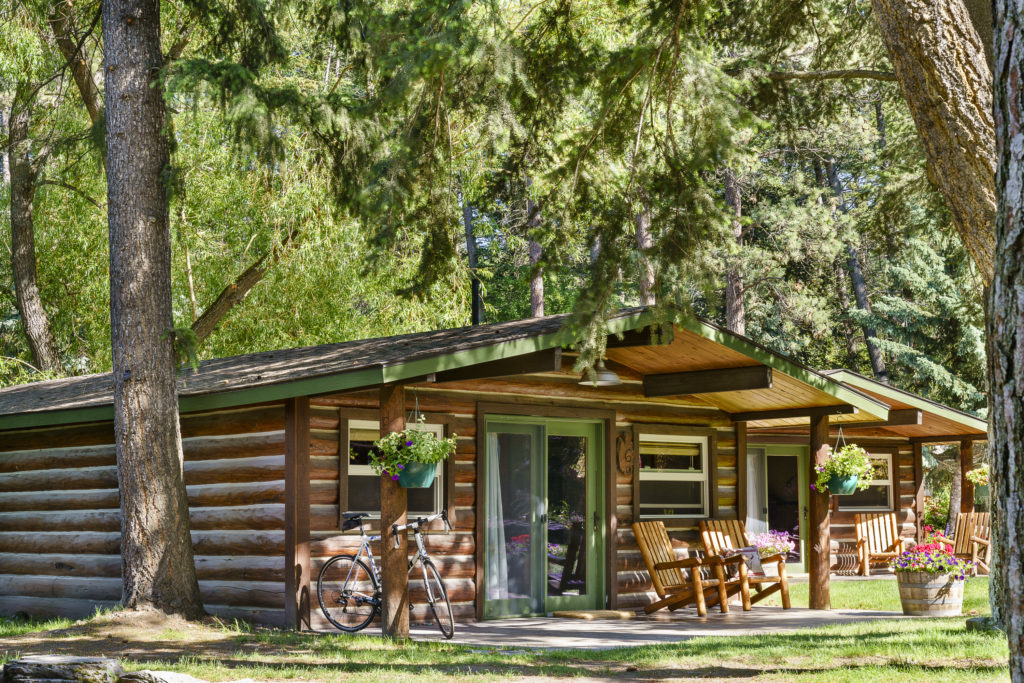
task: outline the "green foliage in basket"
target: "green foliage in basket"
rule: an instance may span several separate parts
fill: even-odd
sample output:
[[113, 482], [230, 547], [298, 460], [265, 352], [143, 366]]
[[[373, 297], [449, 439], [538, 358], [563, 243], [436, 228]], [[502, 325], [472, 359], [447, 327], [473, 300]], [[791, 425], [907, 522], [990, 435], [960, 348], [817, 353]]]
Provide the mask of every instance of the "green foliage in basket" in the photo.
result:
[[834, 476], [844, 478], [852, 476], [858, 476], [857, 490], [863, 490], [868, 488], [873, 470], [867, 451], [855, 444], [847, 444], [833, 452], [825, 462], [814, 467], [817, 473], [816, 482], [810, 486], [814, 491], [828, 491], [828, 481]]
[[984, 463], [977, 468], [971, 470], [966, 473], [967, 479], [977, 486], [984, 486], [989, 484], [989, 478], [990, 472], [988, 463]]
[[[378, 474], [383, 474], [397, 481], [400, 473], [408, 463], [436, 464], [454, 453], [456, 446], [456, 435], [446, 438], [439, 438], [432, 432], [411, 427], [402, 431], [387, 434], [376, 441], [369, 455], [371, 468]], [[419, 425], [423, 424], [424, 420], [420, 418]]]

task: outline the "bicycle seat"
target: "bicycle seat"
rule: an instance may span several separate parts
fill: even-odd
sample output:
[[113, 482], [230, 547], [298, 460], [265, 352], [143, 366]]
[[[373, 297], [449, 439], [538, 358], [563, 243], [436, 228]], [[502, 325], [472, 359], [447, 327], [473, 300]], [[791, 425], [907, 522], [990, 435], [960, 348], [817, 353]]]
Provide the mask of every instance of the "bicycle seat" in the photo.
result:
[[355, 528], [361, 525], [361, 520], [369, 516], [369, 513], [363, 512], [345, 512], [341, 515], [345, 520], [342, 526], [342, 530], [345, 531]]

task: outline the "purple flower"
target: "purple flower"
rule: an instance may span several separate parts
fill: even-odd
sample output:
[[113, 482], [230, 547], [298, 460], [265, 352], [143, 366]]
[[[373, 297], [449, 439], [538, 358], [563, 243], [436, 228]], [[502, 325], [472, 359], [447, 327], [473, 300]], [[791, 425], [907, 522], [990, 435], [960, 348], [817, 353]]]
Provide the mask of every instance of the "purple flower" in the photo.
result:
[[397, 465], [398, 469], [404, 469], [404, 465], [403, 464], [399, 464]]
[[393, 481], [398, 481], [399, 479], [399, 475], [394, 475], [391, 477]]
[[813, 491], [817, 491], [816, 485], [815, 484], [811, 484], [810, 487]]
[[407, 441], [405, 445], [407, 446], [411, 446], [413, 445], [413, 441], [409, 440], [410, 441]]

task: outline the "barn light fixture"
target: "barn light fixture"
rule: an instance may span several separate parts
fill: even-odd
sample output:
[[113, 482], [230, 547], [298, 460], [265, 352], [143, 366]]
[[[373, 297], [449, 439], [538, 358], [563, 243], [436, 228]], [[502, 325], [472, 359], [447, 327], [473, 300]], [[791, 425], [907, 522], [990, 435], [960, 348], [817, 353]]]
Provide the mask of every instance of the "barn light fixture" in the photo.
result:
[[599, 359], [593, 370], [593, 377], [590, 373], [584, 372], [578, 384], [585, 386], [616, 386], [621, 384], [621, 379], [616, 373], [606, 368], [604, 360]]

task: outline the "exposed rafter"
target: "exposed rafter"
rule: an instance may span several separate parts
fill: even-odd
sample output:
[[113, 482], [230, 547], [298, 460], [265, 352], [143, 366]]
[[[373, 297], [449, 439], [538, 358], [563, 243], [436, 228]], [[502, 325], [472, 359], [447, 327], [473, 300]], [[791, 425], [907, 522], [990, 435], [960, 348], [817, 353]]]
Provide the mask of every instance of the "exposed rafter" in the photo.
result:
[[827, 415], [856, 414], [859, 410], [851, 405], [843, 404], [839, 405], [759, 411], [747, 412], [739, 412], [730, 414], [730, 419], [734, 422], [746, 422], [779, 419], [788, 419], [806, 417], [818, 417]]

